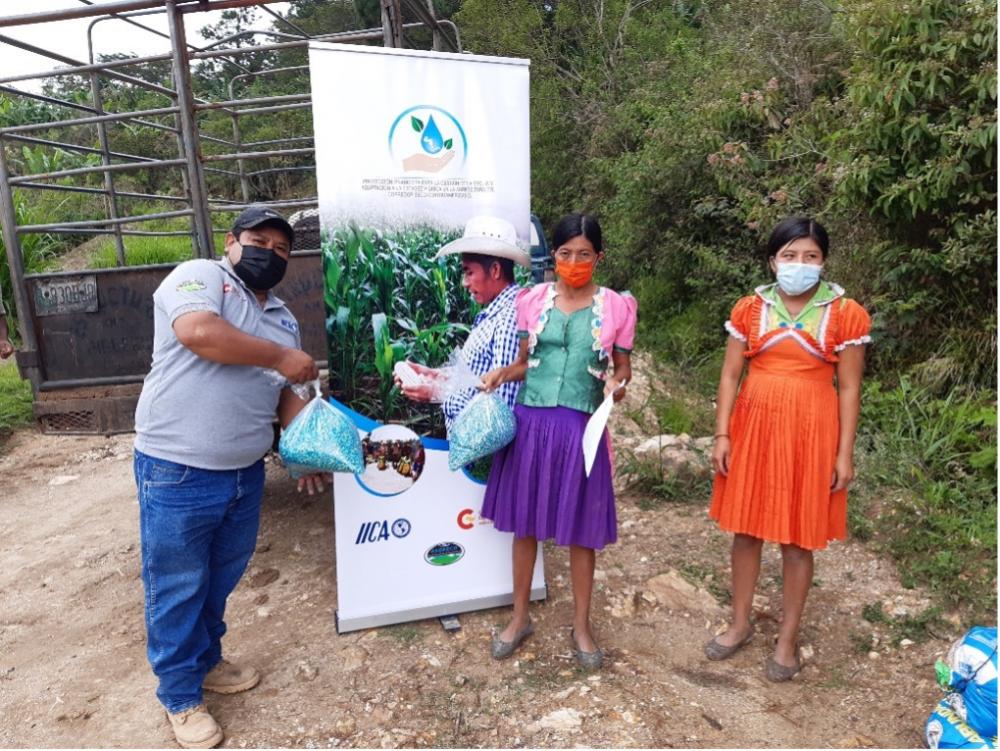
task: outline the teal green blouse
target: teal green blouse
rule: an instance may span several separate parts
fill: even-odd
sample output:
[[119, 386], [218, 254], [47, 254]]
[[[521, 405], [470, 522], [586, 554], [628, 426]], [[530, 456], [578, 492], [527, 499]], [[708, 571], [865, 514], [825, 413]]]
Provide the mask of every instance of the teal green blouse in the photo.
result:
[[[562, 406], [592, 414], [603, 399], [604, 382], [590, 374], [588, 368], [599, 369], [599, 353], [593, 348], [594, 338], [591, 328], [592, 312], [590, 306], [567, 315], [553, 305], [546, 324], [537, 337], [537, 345], [530, 360], [524, 383], [518, 393], [517, 402], [532, 407], [551, 407]], [[527, 332], [519, 332], [523, 339]]]

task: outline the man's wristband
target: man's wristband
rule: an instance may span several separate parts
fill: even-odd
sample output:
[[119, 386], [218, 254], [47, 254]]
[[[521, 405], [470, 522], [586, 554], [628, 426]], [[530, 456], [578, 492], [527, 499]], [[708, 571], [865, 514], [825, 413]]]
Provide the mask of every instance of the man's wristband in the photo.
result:
[[725, 437], [730, 437], [729, 434], [725, 433], [718, 433], [713, 436], [714, 438]]

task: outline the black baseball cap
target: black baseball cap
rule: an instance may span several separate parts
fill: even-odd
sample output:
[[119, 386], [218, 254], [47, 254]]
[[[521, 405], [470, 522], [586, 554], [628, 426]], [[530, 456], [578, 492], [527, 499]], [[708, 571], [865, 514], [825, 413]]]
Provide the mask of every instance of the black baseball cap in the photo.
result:
[[280, 213], [265, 205], [258, 204], [250, 206], [240, 213], [234, 222], [232, 232], [238, 237], [240, 232], [265, 224], [277, 227], [287, 235], [290, 243], [294, 242], [294, 229]]

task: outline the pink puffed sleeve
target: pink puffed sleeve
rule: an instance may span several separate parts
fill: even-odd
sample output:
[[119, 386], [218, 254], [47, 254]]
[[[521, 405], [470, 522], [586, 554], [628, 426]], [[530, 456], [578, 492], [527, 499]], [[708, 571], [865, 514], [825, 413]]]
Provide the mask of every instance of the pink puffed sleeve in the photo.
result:
[[871, 318], [867, 311], [858, 303], [852, 299], [844, 298], [842, 302], [838, 340], [833, 351], [840, 352], [849, 346], [869, 344], [872, 340], [870, 335], [871, 323]]
[[620, 304], [616, 304], [616, 326], [614, 344], [614, 349], [627, 353], [631, 352], [634, 344], [635, 332], [637, 320], [637, 301], [632, 295], [627, 293], [616, 296]]
[[534, 286], [520, 290], [515, 299], [517, 332], [520, 338], [525, 338], [532, 329], [537, 325], [548, 284], [539, 284]]
[[725, 328], [729, 335], [743, 342], [747, 342], [749, 337], [751, 310], [753, 300], [753, 296], [746, 296], [737, 301], [732, 310], [729, 318], [725, 323]]

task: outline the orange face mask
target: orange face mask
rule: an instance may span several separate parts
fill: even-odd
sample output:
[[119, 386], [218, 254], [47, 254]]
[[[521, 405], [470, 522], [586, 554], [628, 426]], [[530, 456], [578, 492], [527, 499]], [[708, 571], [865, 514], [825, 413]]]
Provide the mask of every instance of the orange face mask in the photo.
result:
[[560, 260], [557, 259], [555, 265], [555, 271], [558, 276], [570, 286], [574, 288], [581, 288], [590, 282], [593, 276], [595, 262], [576, 262]]

